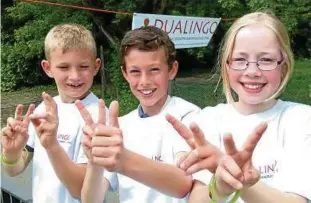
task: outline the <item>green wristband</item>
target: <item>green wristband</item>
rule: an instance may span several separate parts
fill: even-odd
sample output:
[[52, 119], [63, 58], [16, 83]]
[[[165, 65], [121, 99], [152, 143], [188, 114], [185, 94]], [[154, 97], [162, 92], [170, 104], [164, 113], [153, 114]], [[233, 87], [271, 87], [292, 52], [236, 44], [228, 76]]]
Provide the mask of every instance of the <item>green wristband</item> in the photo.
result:
[[[2, 151], [1, 156], [1, 163], [5, 166], [9, 167], [13, 167], [18, 164], [18, 163], [22, 157], [24, 155], [22, 154], [20, 158], [13, 162], [8, 161], [4, 153]], [[27, 149], [25, 147], [23, 151], [27, 152], [26, 153], [25, 160], [27, 160], [29, 155], [29, 153]]]
[[[212, 203], [217, 203], [219, 202], [215, 199], [216, 193], [216, 179], [214, 174], [209, 185], [209, 193], [210, 191], [209, 195]], [[234, 195], [231, 200], [227, 201], [227, 203], [235, 203], [240, 196], [240, 190], [239, 190], [235, 192]]]

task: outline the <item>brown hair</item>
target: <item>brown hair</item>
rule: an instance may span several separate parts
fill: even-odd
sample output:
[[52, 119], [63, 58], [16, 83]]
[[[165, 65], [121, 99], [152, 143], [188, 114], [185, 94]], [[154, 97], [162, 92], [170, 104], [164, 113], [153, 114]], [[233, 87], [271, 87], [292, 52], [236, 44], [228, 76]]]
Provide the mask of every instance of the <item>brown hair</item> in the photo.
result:
[[165, 52], [166, 57], [168, 66], [171, 68], [175, 60], [176, 52], [174, 44], [170, 38], [169, 38], [168, 34], [161, 29], [154, 26], [146, 26], [127, 32], [125, 35], [121, 43], [120, 51], [122, 68], [126, 70], [126, 66], [124, 58], [129, 52], [130, 48], [135, 48], [142, 51], [156, 51], [163, 47]]

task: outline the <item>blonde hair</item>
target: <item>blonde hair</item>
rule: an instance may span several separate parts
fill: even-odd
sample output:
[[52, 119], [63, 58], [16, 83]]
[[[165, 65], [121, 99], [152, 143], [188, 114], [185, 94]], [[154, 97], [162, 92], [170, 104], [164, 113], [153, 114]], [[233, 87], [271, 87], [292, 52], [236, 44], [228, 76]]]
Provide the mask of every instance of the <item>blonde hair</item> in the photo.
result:
[[269, 98], [265, 101], [275, 98], [281, 94], [289, 80], [293, 72], [294, 66], [294, 60], [292, 51], [290, 45], [290, 40], [286, 29], [283, 23], [270, 12], [252, 12], [254, 13], [247, 14], [243, 16], [234, 22], [227, 32], [222, 42], [220, 51], [219, 52], [218, 65], [221, 70], [221, 76], [223, 80], [223, 87], [227, 102], [232, 103], [234, 101], [231, 88], [229, 83], [228, 74], [226, 67], [227, 61], [231, 55], [233, 49], [236, 36], [240, 29], [247, 26], [256, 24], [260, 24], [265, 26], [271, 29], [275, 34], [279, 42], [281, 48], [281, 52], [283, 56], [282, 69], [283, 67], [282, 74], [281, 83], [277, 91]]
[[50, 59], [50, 55], [52, 51], [56, 48], [62, 48], [64, 53], [65, 52], [69, 49], [73, 49], [78, 48], [88, 49], [94, 58], [95, 58], [97, 54], [96, 45], [95, 41], [92, 35], [92, 33], [83, 26], [78, 24], [73, 24], [69, 23], [71, 24], [62, 24], [54, 26], [48, 33], [45, 39], [44, 46], [45, 55], [48, 60]]

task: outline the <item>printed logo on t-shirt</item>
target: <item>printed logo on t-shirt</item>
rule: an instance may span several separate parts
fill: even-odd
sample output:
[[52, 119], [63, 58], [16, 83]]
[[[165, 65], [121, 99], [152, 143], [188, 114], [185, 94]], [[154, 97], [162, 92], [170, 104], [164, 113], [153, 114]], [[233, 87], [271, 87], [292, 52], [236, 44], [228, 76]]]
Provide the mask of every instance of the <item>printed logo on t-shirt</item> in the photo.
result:
[[257, 168], [261, 175], [261, 179], [268, 179], [273, 177], [276, 172], [277, 174], [278, 170], [278, 163], [275, 159], [274, 161], [268, 164], [263, 165], [259, 165]]
[[71, 142], [71, 138], [70, 134], [57, 134], [57, 138], [59, 142]]
[[163, 162], [161, 155], [157, 156], [152, 156], [151, 159], [155, 161]]

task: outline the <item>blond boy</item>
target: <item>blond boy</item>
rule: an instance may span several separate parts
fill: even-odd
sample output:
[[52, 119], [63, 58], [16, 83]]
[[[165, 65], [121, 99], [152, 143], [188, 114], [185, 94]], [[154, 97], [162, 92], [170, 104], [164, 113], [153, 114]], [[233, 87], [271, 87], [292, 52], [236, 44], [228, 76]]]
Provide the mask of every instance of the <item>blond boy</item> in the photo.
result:
[[81, 146], [81, 127], [85, 124], [74, 104], [75, 100], [81, 100], [91, 114], [93, 119], [97, 120], [98, 106], [98, 99], [90, 90], [93, 81], [93, 77], [97, 74], [101, 61], [96, 56], [96, 47], [94, 39], [90, 31], [81, 25], [75, 24], [61, 24], [52, 28], [47, 35], [44, 43], [46, 59], [42, 61], [41, 66], [47, 75], [55, 80], [59, 95], [53, 98], [46, 93], [42, 93], [43, 102], [34, 110], [34, 105], [30, 105], [27, 113], [23, 117], [23, 105], [18, 105], [16, 109], [15, 117], [8, 118], [7, 126], [2, 129], [2, 164], [6, 172], [11, 176], [15, 176], [23, 172], [28, 165], [31, 159], [33, 160], [33, 203], [65, 202], [67, 203], [79, 201], [81, 190], [86, 169], [85, 164], [87, 160]]

